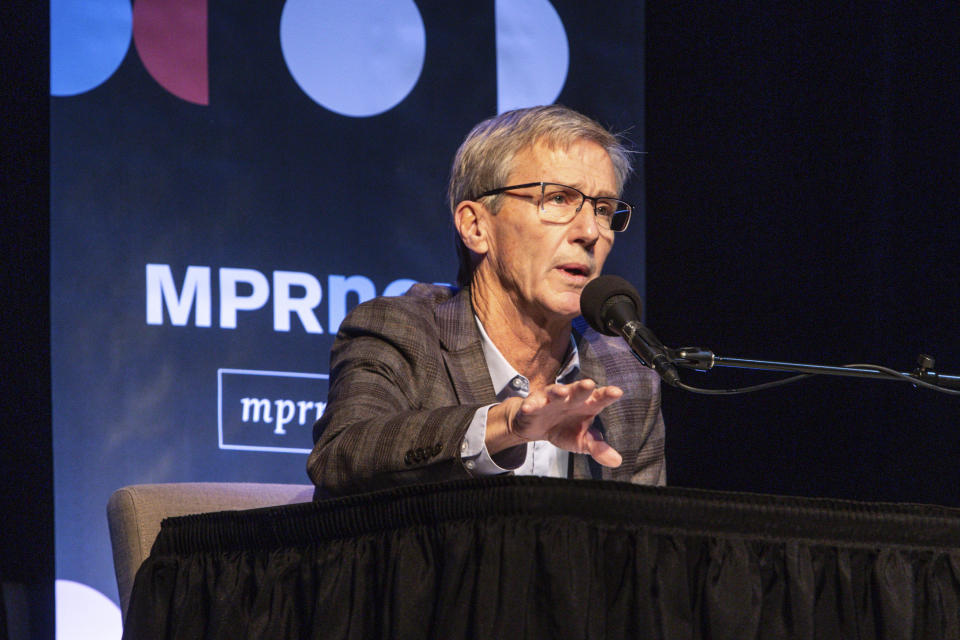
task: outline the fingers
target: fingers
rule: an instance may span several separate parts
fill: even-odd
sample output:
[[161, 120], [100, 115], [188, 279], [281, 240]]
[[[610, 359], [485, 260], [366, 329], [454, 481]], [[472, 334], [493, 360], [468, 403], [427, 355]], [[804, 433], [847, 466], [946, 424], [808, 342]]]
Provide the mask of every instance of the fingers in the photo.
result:
[[613, 386], [598, 387], [593, 380], [585, 379], [568, 384], [552, 384], [539, 393], [531, 393], [523, 402], [520, 412], [523, 416], [546, 415], [554, 414], [558, 416], [564, 414], [583, 417], [595, 415], [623, 396], [623, 392], [619, 387]]
[[565, 401], [568, 406], [584, 405], [591, 408], [598, 412], [622, 397], [623, 392], [619, 387], [611, 386], [598, 387], [594, 381], [589, 379], [582, 379], [569, 384], [558, 384], [549, 385], [545, 390], [546, 399], [548, 403], [554, 401]]
[[581, 379], [568, 384], [557, 383], [549, 385], [544, 389], [548, 396], [559, 399], [562, 398], [571, 398], [577, 396], [590, 395], [596, 388], [596, 382], [590, 379]]
[[[507, 422], [507, 431], [524, 440], [548, 440], [560, 447], [568, 450], [589, 453], [600, 463], [609, 466], [617, 466], [621, 463], [619, 454], [605, 443], [598, 432], [587, 438], [586, 431], [596, 415], [623, 395], [623, 390], [614, 386], [598, 387], [593, 380], [586, 379], [567, 384], [553, 384], [524, 398], [517, 411]], [[588, 441], [592, 443], [593, 449], [588, 449]]]
[[584, 444], [587, 451], [595, 461], [604, 466], [611, 467], [619, 467], [622, 463], [622, 455], [606, 442], [597, 430], [592, 427], [586, 431], [584, 438]]
[[569, 406], [574, 406], [586, 404], [596, 390], [596, 383], [591, 380], [580, 380], [570, 384], [556, 384], [550, 385], [544, 390], [549, 401], [559, 401], [564, 402]]
[[605, 407], [622, 397], [623, 393], [621, 388], [612, 385], [598, 388], [594, 396], [594, 400], [598, 402], [603, 402]]

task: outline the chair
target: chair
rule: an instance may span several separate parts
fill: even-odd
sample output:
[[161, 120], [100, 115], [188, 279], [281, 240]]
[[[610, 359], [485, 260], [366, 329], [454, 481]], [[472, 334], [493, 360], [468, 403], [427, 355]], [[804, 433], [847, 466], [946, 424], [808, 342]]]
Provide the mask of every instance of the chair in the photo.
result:
[[134, 485], [120, 488], [112, 494], [106, 506], [122, 615], [125, 620], [134, 579], [139, 568], [148, 555], [160, 529], [161, 521], [166, 518], [192, 514], [231, 510], [242, 510], [312, 501], [314, 488], [310, 485], [241, 483], [167, 483]]

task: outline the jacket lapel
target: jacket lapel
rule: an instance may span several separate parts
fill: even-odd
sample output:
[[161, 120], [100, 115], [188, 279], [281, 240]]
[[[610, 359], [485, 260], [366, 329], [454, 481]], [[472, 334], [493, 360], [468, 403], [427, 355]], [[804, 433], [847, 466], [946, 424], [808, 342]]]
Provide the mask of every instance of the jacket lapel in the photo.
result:
[[607, 383], [605, 370], [593, 346], [585, 336], [585, 327], [580, 317], [573, 324], [574, 338], [577, 346], [580, 362], [581, 378], [589, 378], [595, 381], [598, 386], [605, 386]]
[[469, 296], [469, 288], [463, 288], [454, 296], [437, 306], [435, 311], [440, 340], [443, 347], [443, 357], [460, 405], [483, 405], [495, 403], [496, 397], [482, 350], [481, 339], [475, 323], [474, 315]]

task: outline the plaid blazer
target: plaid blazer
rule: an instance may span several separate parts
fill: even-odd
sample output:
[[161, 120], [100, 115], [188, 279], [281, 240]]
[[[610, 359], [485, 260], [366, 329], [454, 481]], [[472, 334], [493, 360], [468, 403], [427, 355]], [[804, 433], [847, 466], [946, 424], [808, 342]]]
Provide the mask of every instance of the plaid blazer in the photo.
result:
[[[405, 296], [375, 298], [356, 307], [342, 322], [331, 352], [330, 384], [327, 407], [313, 429], [314, 446], [306, 467], [320, 497], [378, 489], [400, 484], [433, 482], [472, 477], [460, 459], [460, 445], [476, 410], [497, 401], [482, 350], [468, 291], [418, 283]], [[574, 335], [579, 351], [582, 377], [592, 378], [598, 385], [615, 384], [623, 389], [624, 396], [599, 414], [594, 422], [611, 445], [623, 455], [623, 464], [615, 469], [602, 467], [585, 454], [571, 454], [570, 477], [604, 479], [649, 484], [665, 484], [664, 435], [658, 374], [638, 363], [622, 340], [597, 334], [580, 319], [574, 322]]]

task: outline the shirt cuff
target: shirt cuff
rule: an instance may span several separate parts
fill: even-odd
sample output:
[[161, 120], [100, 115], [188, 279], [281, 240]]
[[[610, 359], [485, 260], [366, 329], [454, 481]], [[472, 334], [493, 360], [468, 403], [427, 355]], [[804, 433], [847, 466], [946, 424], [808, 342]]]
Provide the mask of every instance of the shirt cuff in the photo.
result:
[[488, 451], [485, 444], [485, 436], [488, 411], [495, 403], [481, 408], [476, 411], [461, 444], [461, 458], [468, 471], [474, 476], [482, 476], [502, 474], [518, 468], [525, 460], [526, 444], [512, 448], [508, 451], [522, 447], [524, 455], [517, 455], [519, 451], [507, 456], [498, 456], [517, 463], [509, 466], [502, 466], [495, 461]]

